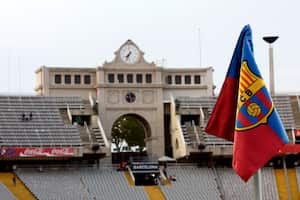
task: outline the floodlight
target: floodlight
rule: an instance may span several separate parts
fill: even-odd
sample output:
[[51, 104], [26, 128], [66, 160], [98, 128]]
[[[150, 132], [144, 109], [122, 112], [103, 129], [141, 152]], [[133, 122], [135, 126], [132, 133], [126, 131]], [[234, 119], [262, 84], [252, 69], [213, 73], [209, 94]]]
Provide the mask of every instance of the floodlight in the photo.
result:
[[268, 43], [271, 44], [276, 41], [279, 37], [280, 36], [267, 36], [263, 37], [263, 40]]

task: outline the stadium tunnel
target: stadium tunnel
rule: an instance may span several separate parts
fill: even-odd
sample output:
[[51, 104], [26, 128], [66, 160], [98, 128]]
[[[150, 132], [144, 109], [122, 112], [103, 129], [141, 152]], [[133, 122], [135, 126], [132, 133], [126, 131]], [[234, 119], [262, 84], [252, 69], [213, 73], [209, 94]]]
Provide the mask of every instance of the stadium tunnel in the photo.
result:
[[160, 173], [159, 166], [158, 162], [131, 162], [129, 166], [132, 173], [134, 177], [135, 181], [135, 185], [139, 186], [140, 185], [158, 185], [159, 175]]

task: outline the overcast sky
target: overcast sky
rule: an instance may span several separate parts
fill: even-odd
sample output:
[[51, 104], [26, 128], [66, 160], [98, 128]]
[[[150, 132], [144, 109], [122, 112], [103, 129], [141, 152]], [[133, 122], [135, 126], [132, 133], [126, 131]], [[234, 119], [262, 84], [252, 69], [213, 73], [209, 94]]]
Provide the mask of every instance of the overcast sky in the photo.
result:
[[212, 0], [181, 0], [153, 0], [149, 1], [137, 0], [104, 1], [48, 0], [28, 0], [24, 1], [0, 0], [0, 7], [0, 93], [34, 93], [35, 79], [35, 70], [41, 65], [63, 67], [95, 67], [101, 65], [105, 60], [110, 61], [114, 56], [113, 52], [128, 39], [132, 39], [145, 53], [146, 61], [154, 61], [166, 59], [165, 67], [200, 67], [212, 66], [215, 70], [214, 75], [214, 83], [219, 91], [229, 64], [236, 41], [243, 26], [247, 24], [251, 25], [253, 33], [253, 39], [256, 61], [267, 84], [269, 83], [268, 62], [268, 46], [261, 38], [266, 35], [274, 34], [280, 36], [279, 40], [274, 44], [275, 80], [275, 86], [276, 92], [299, 92], [298, 84], [300, 71], [300, 42], [297, 38], [300, 34], [299, 22], [300, 18], [300, 3], [296, 0], [283, 1], [265, 0], [240, 1], [228, 0], [224, 1]]

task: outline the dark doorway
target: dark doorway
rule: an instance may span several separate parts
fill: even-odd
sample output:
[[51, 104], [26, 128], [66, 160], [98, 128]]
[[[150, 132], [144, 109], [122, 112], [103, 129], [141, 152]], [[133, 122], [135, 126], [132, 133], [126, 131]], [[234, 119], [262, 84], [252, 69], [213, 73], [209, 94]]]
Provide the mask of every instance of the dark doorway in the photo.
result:
[[200, 117], [199, 115], [181, 115], [181, 123], [182, 125], [186, 123], [186, 122], [190, 122], [194, 121], [195, 125], [199, 125], [199, 121]]

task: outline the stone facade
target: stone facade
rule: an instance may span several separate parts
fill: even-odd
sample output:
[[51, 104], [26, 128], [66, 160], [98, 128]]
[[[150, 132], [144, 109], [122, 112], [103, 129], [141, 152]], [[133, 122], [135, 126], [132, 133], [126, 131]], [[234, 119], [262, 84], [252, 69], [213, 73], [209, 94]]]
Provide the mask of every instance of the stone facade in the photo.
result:
[[88, 99], [90, 94], [97, 99], [98, 105], [99, 117], [102, 123], [106, 136], [110, 138], [112, 126], [119, 117], [130, 115], [135, 116], [142, 121], [146, 128], [146, 144], [148, 153], [159, 156], [164, 155], [164, 103], [169, 102], [171, 94], [175, 98], [181, 96], [197, 97], [206, 96], [212, 96], [214, 87], [212, 75], [213, 71], [212, 67], [204, 68], [165, 68], [158, 66], [153, 62], [147, 62], [144, 58], [144, 54], [134, 42], [127, 40], [115, 53], [115, 58], [110, 62], [105, 62], [103, 65], [96, 68], [73, 68], [47, 67], [43, 66], [36, 71], [37, 80], [36, 91], [38, 95], [53, 96], [80, 96], [84, 99]]

